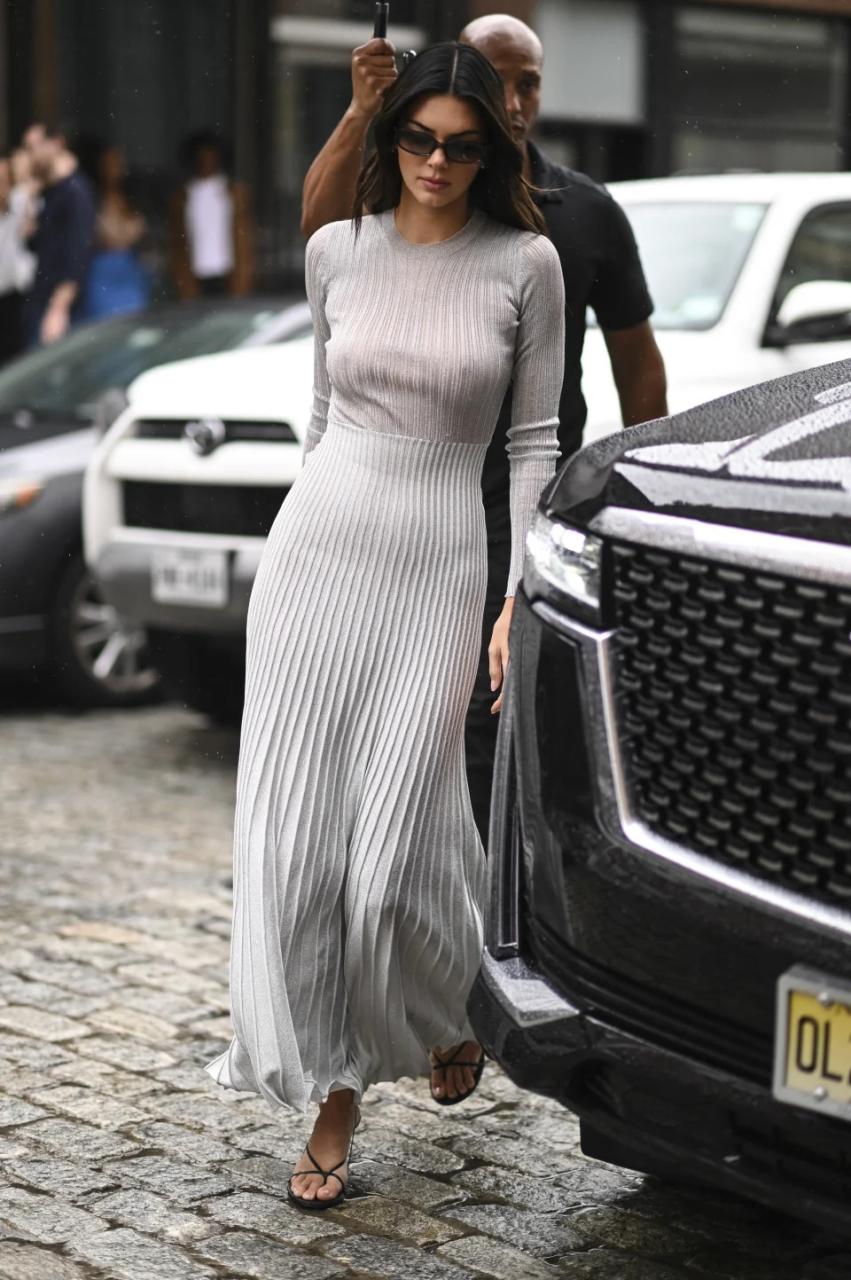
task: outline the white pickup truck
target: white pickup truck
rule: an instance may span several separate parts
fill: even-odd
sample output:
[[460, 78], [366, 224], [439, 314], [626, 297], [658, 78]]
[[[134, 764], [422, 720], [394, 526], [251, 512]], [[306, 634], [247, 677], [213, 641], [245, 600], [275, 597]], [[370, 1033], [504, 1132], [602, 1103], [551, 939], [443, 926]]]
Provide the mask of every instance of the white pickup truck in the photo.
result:
[[[152, 370], [133, 384], [132, 403], [97, 448], [86, 475], [84, 502], [85, 553], [107, 599], [125, 616], [146, 625], [160, 670], [186, 702], [219, 718], [235, 719], [242, 703], [245, 619], [251, 584], [269, 526], [300, 468], [302, 444], [311, 404], [312, 335], [274, 346], [189, 360]], [[671, 411], [677, 412], [739, 388], [851, 355], [851, 174], [796, 174], [674, 178], [615, 185], [611, 189], [632, 220], [656, 308], [654, 323], [667, 368]], [[619, 426], [617, 400], [601, 333], [591, 328], [582, 361], [589, 412], [586, 442]]]

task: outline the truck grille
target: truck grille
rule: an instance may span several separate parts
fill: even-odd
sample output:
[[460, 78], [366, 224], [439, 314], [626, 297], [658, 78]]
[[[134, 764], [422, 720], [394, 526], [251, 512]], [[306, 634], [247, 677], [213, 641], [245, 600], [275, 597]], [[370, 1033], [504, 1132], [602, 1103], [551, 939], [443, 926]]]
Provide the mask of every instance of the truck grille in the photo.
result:
[[692, 850], [828, 904], [851, 905], [851, 590], [613, 541], [612, 552], [617, 698], [621, 743], [636, 815], [655, 833]]
[[139, 481], [126, 481], [123, 486], [124, 522], [126, 526], [185, 532], [266, 537], [287, 491], [276, 487], [166, 483]]

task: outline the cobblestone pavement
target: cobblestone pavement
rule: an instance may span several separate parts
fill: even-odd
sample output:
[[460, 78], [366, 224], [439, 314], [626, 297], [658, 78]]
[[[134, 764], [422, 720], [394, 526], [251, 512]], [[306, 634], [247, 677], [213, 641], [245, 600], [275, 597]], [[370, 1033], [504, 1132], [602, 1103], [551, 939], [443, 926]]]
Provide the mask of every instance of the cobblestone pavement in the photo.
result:
[[227, 978], [231, 809], [236, 738], [175, 707], [78, 716], [20, 705], [2, 715], [0, 781], [3, 822], [0, 886], [0, 1277], [9, 1280], [202, 1280], [215, 1277], [322, 1280], [327, 1277], [525, 1280], [833, 1280], [851, 1276], [851, 1247], [743, 1203], [659, 1183], [582, 1158], [575, 1120], [555, 1104], [520, 1092], [490, 1066], [474, 1100], [450, 1111], [430, 1103], [422, 1080], [375, 1088], [367, 1097], [353, 1171], [353, 1194], [343, 1209], [310, 1217], [287, 1206], [283, 1187], [303, 1138], [303, 1124], [253, 1097], [220, 1090], [200, 1069], [229, 1038]]

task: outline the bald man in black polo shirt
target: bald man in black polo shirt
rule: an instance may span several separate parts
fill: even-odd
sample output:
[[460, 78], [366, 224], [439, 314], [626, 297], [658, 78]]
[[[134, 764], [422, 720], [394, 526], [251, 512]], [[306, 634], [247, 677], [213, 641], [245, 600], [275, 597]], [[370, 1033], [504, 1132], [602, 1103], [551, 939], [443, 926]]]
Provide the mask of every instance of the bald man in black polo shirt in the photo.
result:
[[[559, 413], [559, 441], [562, 460], [580, 447], [587, 412], [581, 386], [581, 362], [587, 307], [593, 308], [607, 345], [625, 427], [667, 414], [664, 366], [649, 323], [652, 307], [633, 234], [625, 214], [607, 192], [586, 176], [553, 163], [528, 139], [540, 107], [543, 50], [539, 39], [527, 25], [507, 15], [495, 14], [476, 19], [463, 30], [459, 39], [478, 48], [501, 74], [514, 137], [524, 154], [524, 175], [532, 185], [563, 267], [566, 298], [565, 373]], [[467, 773], [475, 816], [483, 841], [487, 838], [496, 728], [486, 646], [504, 601], [504, 585], [510, 553], [509, 472], [506, 439], [511, 404], [509, 391], [484, 462], [482, 485], [488, 533], [489, 581], [484, 618], [481, 662], [466, 724]], [[354, 51], [352, 67], [353, 99], [349, 108], [309, 170], [304, 183], [302, 228], [307, 237], [326, 222], [349, 218], [369, 125], [396, 73], [393, 45], [375, 38]]]

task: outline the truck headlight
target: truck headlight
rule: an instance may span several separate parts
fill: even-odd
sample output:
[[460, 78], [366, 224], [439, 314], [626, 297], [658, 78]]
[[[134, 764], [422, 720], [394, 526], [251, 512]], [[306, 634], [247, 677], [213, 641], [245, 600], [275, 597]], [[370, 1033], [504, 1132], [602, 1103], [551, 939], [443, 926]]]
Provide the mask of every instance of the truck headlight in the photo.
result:
[[0, 479], [0, 514], [21, 509], [31, 504], [42, 493], [43, 485], [39, 479], [31, 477], [9, 477]]
[[527, 535], [527, 556], [524, 571], [524, 587], [529, 598], [541, 598], [557, 606], [561, 606], [594, 623], [601, 624], [600, 600], [601, 594], [602, 538], [585, 533], [537, 512]]

